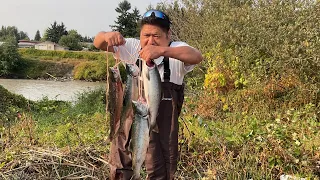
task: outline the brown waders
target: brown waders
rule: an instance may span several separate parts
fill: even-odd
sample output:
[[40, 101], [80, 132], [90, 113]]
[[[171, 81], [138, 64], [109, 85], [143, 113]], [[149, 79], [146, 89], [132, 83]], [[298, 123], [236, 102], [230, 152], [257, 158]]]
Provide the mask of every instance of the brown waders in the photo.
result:
[[[162, 89], [163, 97], [159, 109], [159, 113], [157, 119], [157, 125], [159, 130], [159, 134], [153, 131], [150, 136], [150, 141], [145, 161], [145, 165], [147, 170], [147, 179], [154, 180], [172, 180], [177, 169], [178, 153], [178, 117], [179, 117], [184, 99], [184, 86], [175, 84], [170, 82], [169, 58], [164, 58], [164, 82], [162, 82]], [[130, 139], [130, 130], [134, 113], [131, 110], [127, 118], [125, 129], [125, 134], [118, 136], [112, 141], [110, 153], [110, 178], [118, 180], [118, 179], [129, 180], [133, 174], [132, 169], [132, 165], [131, 154], [128, 147]], [[117, 122], [117, 127], [120, 125]]]
[[[109, 159], [110, 171], [110, 179], [113, 180], [126, 180], [130, 179], [133, 173], [132, 168], [132, 164], [131, 153], [129, 150], [130, 131], [132, 123], [133, 117], [133, 113], [132, 109], [131, 109], [125, 122], [124, 134], [120, 134], [114, 138], [111, 144], [110, 149]], [[116, 133], [120, 125], [120, 118], [116, 124]]]
[[147, 179], [153, 180], [170, 180], [174, 179], [174, 174], [177, 170], [178, 152], [178, 118], [180, 114], [184, 98], [184, 87], [168, 82], [163, 82], [162, 85], [163, 99], [160, 104], [159, 113], [157, 118], [157, 122], [159, 133], [152, 132], [150, 137], [150, 141], [145, 162], [146, 169], [148, 174]]

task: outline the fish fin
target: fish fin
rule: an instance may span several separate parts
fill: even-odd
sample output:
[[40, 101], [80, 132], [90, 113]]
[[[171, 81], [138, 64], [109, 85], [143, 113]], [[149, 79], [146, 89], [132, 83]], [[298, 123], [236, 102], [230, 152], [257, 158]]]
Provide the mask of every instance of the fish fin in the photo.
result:
[[153, 129], [154, 132], [159, 133], [159, 129], [157, 125], [158, 124], [156, 124]]

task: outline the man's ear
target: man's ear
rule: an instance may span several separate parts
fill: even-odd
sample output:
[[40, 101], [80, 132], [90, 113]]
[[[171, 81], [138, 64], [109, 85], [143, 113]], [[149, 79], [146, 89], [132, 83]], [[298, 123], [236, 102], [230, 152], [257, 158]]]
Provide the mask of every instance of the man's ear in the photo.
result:
[[171, 39], [172, 33], [171, 29], [169, 29], [167, 35], [167, 37], [170, 41]]

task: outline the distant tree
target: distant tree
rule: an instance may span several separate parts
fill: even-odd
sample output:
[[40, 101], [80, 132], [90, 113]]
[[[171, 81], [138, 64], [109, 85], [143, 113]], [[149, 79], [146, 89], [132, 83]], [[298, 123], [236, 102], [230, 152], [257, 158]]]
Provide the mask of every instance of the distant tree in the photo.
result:
[[40, 41], [41, 39], [40, 33], [38, 29], [37, 31], [34, 39], [36, 41]]
[[7, 75], [11, 73], [13, 69], [16, 69], [18, 62], [19, 64], [20, 56], [17, 49], [17, 43], [15, 37], [8, 37], [3, 45], [0, 46], [0, 76]]
[[39, 40], [43, 42], [49, 39], [48, 38], [48, 37], [46, 29], [43, 33], [43, 37]]
[[68, 35], [74, 36], [76, 38], [80, 41], [82, 41], [83, 37], [77, 32], [78, 31], [73, 29], [68, 31]]
[[51, 27], [49, 27], [46, 31], [46, 39], [44, 40], [48, 40], [52, 42], [58, 43], [60, 39], [63, 35], [68, 35], [68, 33], [65, 26], [62, 21], [61, 26], [59, 23], [58, 25], [56, 21], [52, 24], [51, 23]]
[[127, 0], [123, 0], [125, 1], [120, 2], [118, 6], [115, 10], [116, 12], [120, 14], [115, 22], [115, 25], [109, 26], [113, 29], [112, 30], [120, 32], [123, 36], [128, 37], [136, 37], [139, 35], [138, 32], [138, 21], [140, 18], [140, 13], [138, 9], [136, 8], [133, 9], [133, 12], [129, 12], [130, 8], [131, 10], [131, 5]]
[[17, 27], [13, 26], [7, 26], [9, 27], [2, 26], [0, 30], [0, 41], [4, 41], [9, 37], [14, 37], [16, 41], [25, 39], [28, 40], [29, 40], [29, 38], [26, 32], [20, 31], [19, 31]]
[[80, 40], [82, 39], [81, 35], [78, 34], [76, 30], [70, 30], [68, 33], [68, 35], [64, 35], [60, 38], [59, 43], [61, 45], [67, 47], [71, 50], [77, 51], [82, 50], [82, 48], [80, 44]]
[[93, 39], [95, 38], [91, 38], [87, 36], [86, 36], [82, 38], [82, 42], [93, 42]]
[[18, 34], [18, 40], [30, 40], [27, 34], [28, 33], [26, 33], [22, 31], [21, 30]]
[[150, 11], [149, 10], [155, 9], [154, 6], [150, 3], [146, 9], [146, 11]]

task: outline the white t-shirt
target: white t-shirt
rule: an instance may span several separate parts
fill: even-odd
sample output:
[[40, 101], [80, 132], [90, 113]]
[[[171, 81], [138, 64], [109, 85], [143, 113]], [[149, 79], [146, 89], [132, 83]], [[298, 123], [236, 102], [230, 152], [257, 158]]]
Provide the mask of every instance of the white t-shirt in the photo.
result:
[[[114, 57], [123, 61], [131, 64], [135, 63], [139, 56], [139, 52], [141, 48], [140, 44], [140, 40], [133, 38], [125, 38], [126, 42], [123, 46], [114, 47], [114, 49], [116, 53], [114, 53]], [[185, 65], [185, 63], [179, 60], [173, 58], [169, 58], [169, 65], [171, 73], [170, 78], [170, 82], [171, 82], [178, 85], [182, 85], [184, 77], [188, 72], [192, 71], [195, 66], [196, 65]], [[161, 79], [163, 83], [163, 80], [164, 66], [162, 62], [164, 57], [161, 56], [153, 61], [157, 64]], [[178, 41], [176, 41], [171, 43], [170, 47], [189, 46], [187, 43]], [[144, 76], [144, 72], [146, 68], [146, 64], [143, 60], [143, 78]]]

